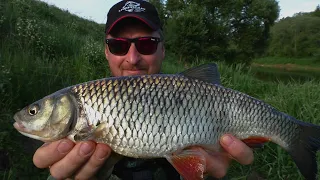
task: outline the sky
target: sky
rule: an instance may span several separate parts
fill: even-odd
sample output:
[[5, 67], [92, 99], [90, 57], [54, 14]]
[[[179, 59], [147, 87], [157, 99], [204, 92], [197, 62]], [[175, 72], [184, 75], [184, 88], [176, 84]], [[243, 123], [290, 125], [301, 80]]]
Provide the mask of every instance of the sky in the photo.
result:
[[[90, 20], [103, 24], [107, 21], [107, 13], [111, 6], [120, 1], [121, 0], [41, 0], [49, 4], [54, 5], [62, 9], [67, 10], [71, 13]], [[280, 12], [280, 19], [284, 17], [291, 16], [299, 12], [307, 12], [314, 11], [316, 7], [320, 2], [319, 0], [278, 0], [281, 11]]]

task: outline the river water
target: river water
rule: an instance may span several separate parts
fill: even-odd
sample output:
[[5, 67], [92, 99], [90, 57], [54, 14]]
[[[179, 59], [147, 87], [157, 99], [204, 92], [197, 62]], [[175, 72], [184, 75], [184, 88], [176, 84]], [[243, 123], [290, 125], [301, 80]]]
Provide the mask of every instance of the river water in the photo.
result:
[[288, 83], [288, 82], [303, 83], [309, 81], [320, 81], [320, 71], [315, 71], [295, 70], [290, 70], [278, 68], [268, 67], [252, 67], [251, 72], [259, 79], [265, 81], [281, 82]]

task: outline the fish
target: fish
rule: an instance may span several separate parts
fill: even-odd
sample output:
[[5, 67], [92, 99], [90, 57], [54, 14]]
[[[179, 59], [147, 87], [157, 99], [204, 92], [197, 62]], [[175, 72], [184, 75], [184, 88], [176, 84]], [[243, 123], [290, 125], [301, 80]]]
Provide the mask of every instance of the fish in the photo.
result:
[[109, 77], [90, 81], [66, 87], [46, 96], [15, 113], [13, 117], [15, 121], [13, 125], [16, 130], [25, 136], [46, 142], [50, 142], [67, 137], [75, 142], [89, 140], [109, 145], [113, 152], [121, 156], [147, 159], [156, 158], [166, 158], [183, 178], [187, 180], [205, 179], [206, 160], [196, 147], [200, 147], [209, 153], [221, 152], [222, 148], [218, 141], [222, 135], [229, 133], [242, 140], [250, 147], [255, 147], [268, 142], [276, 143], [288, 152], [303, 176], [308, 180], [315, 180], [317, 176], [317, 168], [316, 153], [320, 146], [320, 125], [304, 122], [276, 109], [263, 101], [231, 88], [224, 87], [221, 82], [217, 64], [209, 63], [190, 68], [177, 74], [161, 74]]

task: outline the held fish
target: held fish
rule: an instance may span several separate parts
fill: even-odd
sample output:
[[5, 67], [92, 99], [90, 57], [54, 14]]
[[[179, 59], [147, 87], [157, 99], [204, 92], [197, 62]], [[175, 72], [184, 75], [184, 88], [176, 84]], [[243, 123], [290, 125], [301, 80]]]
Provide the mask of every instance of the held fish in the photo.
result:
[[221, 149], [219, 139], [223, 134], [230, 133], [241, 139], [250, 146], [255, 146], [268, 141], [278, 144], [290, 154], [303, 176], [309, 180], [315, 180], [317, 176], [316, 152], [320, 146], [320, 126], [304, 122], [277, 110], [264, 102], [237, 91], [222, 86], [216, 64], [206, 64], [190, 69], [178, 74], [162, 74], [108, 78], [82, 83], [62, 89], [35, 102], [21, 110], [14, 115], [15, 122], [14, 127], [25, 136], [43, 141], [52, 141], [67, 137], [75, 141], [90, 140], [108, 144], [115, 153], [124, 156], [139, 158], [166, 158], [181, 175], [185, 179], [203, 179], [203, 174], [205, 170], [205, 158], [194, 147], [200, 147], [209, 152], [215, 152]]

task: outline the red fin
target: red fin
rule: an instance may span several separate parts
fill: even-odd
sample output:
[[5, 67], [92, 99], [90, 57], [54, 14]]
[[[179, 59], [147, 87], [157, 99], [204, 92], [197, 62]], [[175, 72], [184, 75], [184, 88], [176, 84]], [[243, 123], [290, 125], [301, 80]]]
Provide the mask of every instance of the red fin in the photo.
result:
[[246, 139], [241, 140], [245, 143], [250, 147], [253, 148], [259, 148], [263, 147], [264, 143], [269, 142], [270, 140], [269, 138], [263, 137], [250, 137]]
[[203, 155], [196, 149], [192, 149], [188, 150], [184, 150], [180, 153], [176, 155], [170, 155], [166, 156], [167, 159], [180, 174], [184, 179], [185, 180], [203, 180], [204, 176], [203, 177], [204, 170], [205, 172], [206, 161]]

